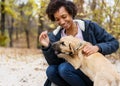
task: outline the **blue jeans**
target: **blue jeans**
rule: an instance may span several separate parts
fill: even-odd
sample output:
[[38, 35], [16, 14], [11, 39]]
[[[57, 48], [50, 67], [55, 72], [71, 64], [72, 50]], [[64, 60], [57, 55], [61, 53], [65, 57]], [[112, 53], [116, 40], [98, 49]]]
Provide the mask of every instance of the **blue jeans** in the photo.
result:
[[72, 65], [66, 62], [63, 63], [59, 64], [61, 65], [50, 65], [47, 69], [46, 73], [49, 80], [59, 86], [93, 86], [93, 82], [84, 74], [83, 73], [82, 71], [78, 69], [79, 70], [75, 70]]

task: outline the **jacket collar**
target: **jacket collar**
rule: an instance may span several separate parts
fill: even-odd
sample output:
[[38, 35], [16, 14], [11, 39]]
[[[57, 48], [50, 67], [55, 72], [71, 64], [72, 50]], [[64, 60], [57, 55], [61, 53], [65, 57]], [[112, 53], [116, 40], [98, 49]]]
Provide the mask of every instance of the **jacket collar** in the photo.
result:
[[[75, 19], [75, 20], [72, 21], [79, 23], [78, 24], [79, 26], [82, 31], [85, 31], [85, 22], [82, 20]], [[57, 35], [61, 29], [64, 29], [60, 26], [58, 26], [53, 32], [54, 35]]]
[[73, 20], [73, 21], [78, 23], [79, 26], [82, 31], [85, 31], [85, 22], [82, 20], [81, 20], [75, 19], [77, 20]]

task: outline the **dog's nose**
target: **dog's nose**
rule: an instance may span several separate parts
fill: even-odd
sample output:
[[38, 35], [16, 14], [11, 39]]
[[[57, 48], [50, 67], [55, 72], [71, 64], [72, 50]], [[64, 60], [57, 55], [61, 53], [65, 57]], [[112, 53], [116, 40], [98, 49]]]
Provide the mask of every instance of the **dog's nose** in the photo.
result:
[[57, 54], [61, 53], [61, 50], [59, 46], [59, 43], [56, 42], [52, 44], [52, 48], [55, 50], [55, 54]]
[[58, 44], [54, 43], [53, 42], [52, 47], [55, 51], [57, 49], [57, 45]]
[[59, 45], [59, 44], [60, 43], [56, 42], [52, 44], [52, 48], [56, 51], [59, 51], [60, 50]]

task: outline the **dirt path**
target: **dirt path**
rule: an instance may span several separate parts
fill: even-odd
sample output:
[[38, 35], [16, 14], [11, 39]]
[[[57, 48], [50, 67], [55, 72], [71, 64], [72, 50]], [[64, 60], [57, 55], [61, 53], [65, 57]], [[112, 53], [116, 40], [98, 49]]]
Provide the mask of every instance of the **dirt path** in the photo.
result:
[[28, 49], [21, 49], [11, 48], [13, 49], [7, 48], [0, 48], [0, 86], [43, 86], [44, 82], [46, 78], [45, 71], [47, 67], [47, 64], [40, 50]]
[[[26, 49], [20, 48], [22, 49], [14, 48], [0, 48], [0, 86], [43, 86], [44, 83], [46, 79], [46, 76], [45, 71], [48, 65], [47, 64], [40, 50], [34, 49]], [[120, 71], [120, 61], [118, 60], [115, 61], [114, 59], [110, 59], [116, 66], [118, 70], [119, 73]]]

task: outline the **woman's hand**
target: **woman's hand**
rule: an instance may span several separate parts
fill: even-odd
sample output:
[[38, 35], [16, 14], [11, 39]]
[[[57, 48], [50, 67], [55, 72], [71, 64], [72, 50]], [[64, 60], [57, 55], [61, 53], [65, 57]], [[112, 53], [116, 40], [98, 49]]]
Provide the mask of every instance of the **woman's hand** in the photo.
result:
[[90, 43], [88, 43], [84, 46], [83, 51], [83, 53], [88, 56], [89, 55], [90, 55], [99, 51], [99, 47], [95, 45], [95, 46]]
[[42, 46], [47, 47], [49, 46], [49, 41], [50, 43], [49, 38], [47, 34], [47, 31], [43, 31], [40, 35], [39, 37], [39, 41]]

